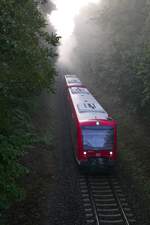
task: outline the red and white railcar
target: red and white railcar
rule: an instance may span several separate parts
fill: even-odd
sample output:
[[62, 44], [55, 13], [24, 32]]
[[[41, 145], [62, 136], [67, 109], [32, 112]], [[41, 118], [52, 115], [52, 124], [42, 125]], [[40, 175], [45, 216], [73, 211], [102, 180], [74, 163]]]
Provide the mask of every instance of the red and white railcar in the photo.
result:
[[117, 129], [116, 122], [111, 118], [110, 118], [108, 114], [92, 95], [88, 90], [88, 89], [82, 86], [72, 86], [68, 87], [67, 98], [70, 118], [71, 130], [71, 134], [73, 142], [75, 157], [78, 164], [84, 166], [91, 166], [110, 167], [114, 165], [117, 157]]

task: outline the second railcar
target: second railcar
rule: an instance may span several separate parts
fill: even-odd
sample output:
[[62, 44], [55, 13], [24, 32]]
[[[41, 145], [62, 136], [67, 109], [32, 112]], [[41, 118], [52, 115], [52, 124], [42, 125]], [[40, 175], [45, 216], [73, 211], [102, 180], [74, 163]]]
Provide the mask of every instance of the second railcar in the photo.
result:
[[75, 75], [65, 75], [65, 84], [66, 88], [76, 86], [83, 86], [82, 83], [79, 78]]

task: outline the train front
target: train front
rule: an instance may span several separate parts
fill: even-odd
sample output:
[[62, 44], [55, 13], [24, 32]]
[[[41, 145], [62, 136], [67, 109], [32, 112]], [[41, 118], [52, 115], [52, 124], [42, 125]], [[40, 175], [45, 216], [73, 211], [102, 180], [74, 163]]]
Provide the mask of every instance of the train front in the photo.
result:
[[79, 158], [81, 167], [82, 166], [94, 167], [103, 168], [112, 168], [115, 164], [117, 156], [117, 129], [116, 122], [113, 120], [98, 120], [94, 121], [82, 122], [79, 129], [80, 131], [78, 136]]

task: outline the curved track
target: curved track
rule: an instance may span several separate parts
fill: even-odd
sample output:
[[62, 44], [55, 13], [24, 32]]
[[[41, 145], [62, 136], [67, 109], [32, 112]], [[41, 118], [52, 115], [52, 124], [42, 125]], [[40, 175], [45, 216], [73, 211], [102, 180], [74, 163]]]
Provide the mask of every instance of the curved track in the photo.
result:
[[122, 192], [120, 185], [116, 178], [112, 176], [94, 176], [82, 175], [80, 178], [80, 185], [82, 196], [84, 206], [86, 221], [87, 224], [94, 225], [135, 225], [136, 221], [126, 200], [125, 196]]

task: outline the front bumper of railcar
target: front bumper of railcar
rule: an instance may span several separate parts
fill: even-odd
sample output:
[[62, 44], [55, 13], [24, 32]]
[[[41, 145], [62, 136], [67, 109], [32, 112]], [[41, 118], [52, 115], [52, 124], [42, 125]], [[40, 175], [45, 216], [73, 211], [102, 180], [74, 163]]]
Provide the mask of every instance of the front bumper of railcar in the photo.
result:
[[80, 160], [79, 166], [80, 165], [81, 167], [88, 168], [104, 169], [110, 169], [114, 167], [115, 165], [115, 160], [112, 160], [108, 158], [100, 157], [102, 158], [98, 157], [91, 157], [85, 160]]

